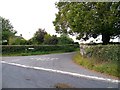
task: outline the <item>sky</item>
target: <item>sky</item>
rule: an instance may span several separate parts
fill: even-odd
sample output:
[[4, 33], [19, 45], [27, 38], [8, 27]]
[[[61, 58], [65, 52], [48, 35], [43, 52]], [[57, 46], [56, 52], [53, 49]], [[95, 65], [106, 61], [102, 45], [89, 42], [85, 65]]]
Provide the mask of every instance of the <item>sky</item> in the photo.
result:
[[[58, 10], [55, 6], [55, 2], [57, 2], [60, 0], [0, 0], [0, 16], [5, 17], [3, 18], [9, 19], [14, 28], [18, 33], [17, 35], [23, 34], [21, 35], [27, 40], [33, 37], [34, 33], [40, 28], [45, 29], [48, 33], [52, 35], [55, 34], [55, 29], [52, 22], [55, 20], [55, 15], [58, 11]], [[96, 41], [93, 38], [89, 38], [91, 39], [86, 42], [93, 41], [91, 40]], [[75, 37], [71, 37], [75, 40], [76, 41]], [[118, 41], [118, 39], [116, 39], [113, 41]], [[85, 43], [85, 41], [81, 41], [81, 42]], [[100, 42], [100, 39], [99, 40], [98, 42]], [[98, 38], [102, 38], [100, 37], [99, 37]]]
[[33, 35], [38, 29], [39, 28], [45, 29], [49, 34], [55, 34], [54, 26], [53, 25], [52, 21], [54, 21], [55, 17], [55, 13], [59, 12], [58, 11], [58, 10], [55, 6], [55, 2], [57, 1], [58, 3], [58, 0], [0, 0], [0, 16], [5, 17], [3, 18], [9, 19], [14, 28], [18, 33], [17, 35], [23, 34], [22, 35], [23, 37], [28, 40], [29, 39], [32, 37], [33, 37]]

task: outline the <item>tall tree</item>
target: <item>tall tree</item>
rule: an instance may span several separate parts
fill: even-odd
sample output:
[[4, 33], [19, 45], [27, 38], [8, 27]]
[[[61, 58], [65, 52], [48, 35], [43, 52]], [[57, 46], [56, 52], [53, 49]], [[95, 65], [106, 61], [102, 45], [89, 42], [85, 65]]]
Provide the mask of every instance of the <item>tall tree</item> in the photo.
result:
[[45, 30], [46, 29], [40, 29], [42, 28], [38, 29], [39, 30], [35, 32], [37, 33], [34, 34], [33, 40], [38, 44], [42, 44], [44, 42], [44, 38], [47, 33]]
[[8, 45], [9, 41], [10, 36], [11, 37], [14, 37], [17, 32], [17, 31], [13, 29], [13, 27], [8, 19], [2, 18], [1, 16], [2, 24], [2, 39], [3, 41], [6, 40]]
[[110, 38], [114, 38], [116, 36], [120, 36], [120, 2], [59, 2], [55, 4], [57, 5], [56, 6], [59, 10], [60, 11], [56, 14], [56, 18], [54, 22], [53, 23], [55, 27], [56, 31], [56, 32], [61, 33], [77, 34], [77, 39], [81, 39], [87, 40], [92, 37], [95, 38], [97, 38], [97, 36], [102, 35], [102, 38], [103, 44], [108, 44], [110, 40]]
[[63, 34], [59, 37], [58, 42], [58, 44], [62, 45], [67, 44], [73, 44], [74, 43], [73, 39], [68, 36], [69, 35]]
[[58, 37], [56, 35], [52, 35], [52, 37], [50, 34], [46, 34], [44, 40], [44, 44], [52, 45], [56, 45], [58, 42]]

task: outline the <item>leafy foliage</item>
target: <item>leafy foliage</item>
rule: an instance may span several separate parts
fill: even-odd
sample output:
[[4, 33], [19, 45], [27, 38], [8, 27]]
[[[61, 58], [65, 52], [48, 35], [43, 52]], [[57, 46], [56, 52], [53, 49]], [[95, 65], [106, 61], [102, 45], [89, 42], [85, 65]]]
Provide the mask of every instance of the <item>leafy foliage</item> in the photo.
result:
[[36, 32], [33, 37], [33, 39], [32, 37], [29, 41], [28, 39], [28, 45], [37, 45], [41, 44], [46, 45], [54, 45], [58, 44], [59, 45], [70, 44], [74, 44], [74, 43], [73, 39], [68, 36], [69, 35], [63, 34], [59, 37], [56, 36], [58, 35], [52, 35], [52, 36], [45, 31], [45, 30], [40, 29], [37, 31]]
[[73, 44], [74, 43], [73, 39], [68, 36], [69, 35], [64, 34], [60, 36], [58, 42], [58, 44], [62, 45], [67, 44]]
[[33, 38], [31, 39], [34, 43], [38, 44], [42, 44], [44, 42], [44, 38], [47, 33], [45, 30], [46, 29], [37, 29], [39, 30], [35, 32], [37, 33], [35, 33]]
[[[14, 30], [12, 25], [11, 24], [9, 20], [1, 17], [2, 19], [1, 18], [2, 22], [2, 40], [7, 40], [7, 44], [6, 42], [7, 45], [9, 43], [9, 39], [10, 37], [14, 37], [17, 32], [17, 31]], [[5, 42], [1, 43], [4, 44], [4, 43]]]
[[12, 37], [9, 38], [9, 45], [26, 45], [27, 44], [27, 40], [26, 40], [23, 38], [19, 36], [15, 36], [14, 38]]
[[[22, 53], [37, 52], [37, 51], [42, 52], [47, 52], [51, 51], [49, 52], [54, 51], [58, 51], [69, 52], [77, 50], [75, 49], [79, 47], [76, 45], [40, 45], [42, 46], [36, 45], [8, 45], [10, 46], [6, 45], [2, 45], [2, 52], [3, 56], [5, 54], [20, 53], [18, 54]], [[34, 49], [29, 49], [32, 48]]]
[[52, 36], [48, 34], [46, 36], [45, 34], [44, 43], [45, 44], [52, 45], [56, 45], [58, 42], [58, 37], [55, 35]]
[[77, 34], [77, 39], [81, 39], [88, 40], [90, 37], [97, 38], [97, 36], [102, 35], [102, 38], [103, 44], [108, 44], [111, 37], [112, 39], [115, 36], [119, 36], [120, 34], [120, 2], [59, 2], [55, 4], [57, 5], [56, 6], [59, 10], [60, 11], [56, 14], [56, 18], [54, 22], [53, 23], [55, 27], [57, 33], [67, 33], [75, 35]]
[[116, 63], [120, 62], [119, 58], [120, 56], [120, 51], [119, 53], [120, 47], [119, 45], [103, 45], [105, 46], [99, 45], [95, 45], [97, 46], [89, 46], [87, 49], [87, 46], [85, 52], [86, 50], [86, 57], [87, 55], [91, 55], [91, 57], [95, 58], [97, 60], [99, 61], [97, 62], [118, 62]]
[[120, 71], [119, 67], [119, 63], [113, 62], [104, 62], [98, 63], [98, 60], [96, 59], [90, 58], [86, 58], [81, 55], [80, 54], [79, 52], [76, 54], [75, 55], [73, 58], [76, 63], [85, 67], [89, 69], [91, 69], [99, 72], [104, 73], [115, 76], [120, 77], [120, 75], [119, 71]]

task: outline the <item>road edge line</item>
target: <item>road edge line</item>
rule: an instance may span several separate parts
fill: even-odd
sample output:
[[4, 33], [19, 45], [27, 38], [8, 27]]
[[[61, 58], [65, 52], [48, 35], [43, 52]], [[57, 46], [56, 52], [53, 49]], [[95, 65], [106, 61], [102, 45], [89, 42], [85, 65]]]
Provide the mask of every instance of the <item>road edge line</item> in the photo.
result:
[[107, 78], [100, 77], [94, 76], [92, 76], [81, 74], [70, 72], [59, 70], [52, 69], [39, 67], [36, 67], [24, 65], [15, 63], [11, 63], [3, 61], [0, 62], [3, 63], [16, 66], [27, 68], [33, 69], [46, 71], [58, 73], [69, 75], [75, 76], [78, 77], [82, 77], [96, 80], [106, 81], [114, 83], [120, 83], [120, 81], [118, 80]]

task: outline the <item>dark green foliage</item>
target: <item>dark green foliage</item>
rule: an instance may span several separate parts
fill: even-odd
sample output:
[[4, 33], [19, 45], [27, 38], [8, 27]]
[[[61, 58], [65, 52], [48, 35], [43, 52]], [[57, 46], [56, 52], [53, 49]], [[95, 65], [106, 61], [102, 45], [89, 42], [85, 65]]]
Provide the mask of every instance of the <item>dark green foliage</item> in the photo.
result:
[[71, 38], [67, 35], [66, 34], [62, 34], [59, 38], [58, 41], [59, 46], [60, 45], [69, 44], [73, 44], [74, 42], [72, 38]]
[[[12, 25], [11, 24], [9, 20], [1, 17], [2, 23], [2, 40], [3, 40], [2, 44], [9, 44], [9, 39], [10, 37], [14, 37], [17, 32], [17, 31], [14, 30]], [[5, 39], [7, 42], [4, 42]]]
[[118, 77], [120, 77], [120, 72], [119, 74], [120, 70], [119, 65], [120, 63], [119, 62], [115, 63], [117, 62], [109, 62], [101, 61], [103, 62], [99, 62], [97, 61], [101, 59], [97, 59], [93, 58], [95, 59], [91, 58], [87, 58], [83, 57], [79, 52], [77, 53], [76, 53], [74, 57], [73, 58], [73, 59], [76, 63], [85, 67], [86, 68], [94, 70], [99, 72], [104, 73]]
[[[24, 53], [35, 52], [39, 51], [40, 52], [47, 52], [52, 51], [50, 52], [55, 51], [59, 51], [70, 52], [75, 51], [78, 47], [78, 45], [38, 45], [40, 46], [36, 45], [37, 46], [31, 45], [12, 45], [6, 46], [8, 45], [3, 45], [2, 48], [2, 54], [5, 55], [3, 54], [7, 54], [11, 53], [9, 54], [14, 53]], [[33, 48], [35, 49], [32, 49]]]
[[77, 39], [82, 39], [87, 40], [92, 37], [95, 38], [96, 38], [100, 35], [102, 35], [102, 38], [103, 44], [108, 44], [110, 40], [110, 38], [115, 38], [115, 36], [119, 36], [120, 34], [120, 2], [59, 2], [55, 4], [58, 9], [59, 10], [53, 23], [55, 27], [56, 32], [59, 33], [66, 33], [73, 34], [73, 35], [77, 33]]
[[27, 43], [27, 39], [26, 41], [23, 37], [19, 36], [15, 36], [14, 38], [12, 37], [9, 38], [9, 45], [26, 45]]
[[96, 46], [91, 46], [88, 48], [86, 48], [86, 55], [89, 56], [89, 55], [94, 58], [99, 62], [118, 62], [116, 63], [120, 62], [119, 56], [120, 58], [120, 51], [119, 53], [120, 49], [120, 45], [94, 45]]
[[44, 44], [51, 45], [56, 45], [58, 42], [58, 37], [55, 35], [52, 36], [48, 34], [46, 34], [44, 38]]
[[36, 31], [36, 32], [31, 40], [33, 43], [34, 44], [42, 44], [44, 42], [44, 38], [47, 33], [45, 30], [46, 29], [38, 29], [38, 31]]

